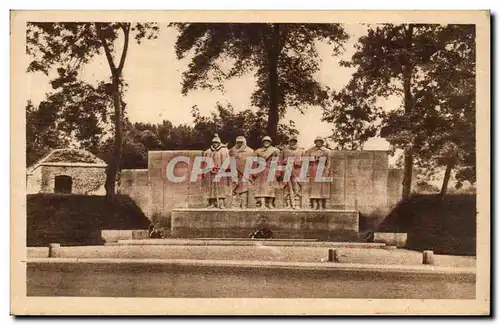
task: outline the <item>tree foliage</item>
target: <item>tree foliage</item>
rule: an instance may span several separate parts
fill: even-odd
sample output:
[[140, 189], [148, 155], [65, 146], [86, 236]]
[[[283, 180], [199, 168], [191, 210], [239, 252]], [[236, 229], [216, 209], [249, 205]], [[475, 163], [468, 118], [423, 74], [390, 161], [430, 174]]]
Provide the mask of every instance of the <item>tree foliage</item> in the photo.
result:
[[[332, 136], [341, 146], [348, 145], [352, 148], [358, 148], [370, 137], [376, 135], [384, 137], [396, 148], [403, 149], [405, 153], [404, 162], [405, 174], [403, 188], [403, 199], [407, 199], [410, 191], [414, 158], [421, 167], [425, 164], [428, 169], [443, 165], [447, 160], [442, 157], [449, 154], [450, 142], [461, 152], [461, 164], [470, 166], [456, 175], [466, 175], [475, 166], [470, 164], [475, 151], [473, 145], [475, 105], [474, 28], [469, 25], [395, 24], [369, 25], [367, 35], [361, 37], [355, 47], [356, 51], [350, 61], [341, 63], [345, 66], [356, 69], [349, 83], [341, 90], [332, 94], [332, 107], [325, 109], [324, 119], [335, 124]], [[395, 103], [393, 109], [389, 111], [382, 109], [382, 99]], [[474, 180], [468, 174], [467, 178]]]
[[[464, 181], [475, 182], [475, 34], [474, 25], [448, 25], [439, 27], [436, 32], [436, 39], [440, 42], [440, 46], [423, 69], [415, 97], [417, 102], [411, 116], [402, 119], [396, 112], [387, 115], [387, 124], [385, 132], [396, 144], [410, 142], [415, 153], [416, 165], [426, 171], [427, 175], [433, 175], [439, 171], [445, 171], [441, 193], [442, 197], [446, 192], [452, 169], [455, 169], [456, 186], [461, 187]], [[410, 140], [401, 141], [400, 134], [411, 135]]]
[[[175, 47], [178, 59], [191, 58], [187, 70], [183, 73], [182, 88], [183, 95], [194, 89], [223, 90], [223, 81], [251, 73], [255, 76], [256, 87], [251, 97], [251, 103], [267, 115], [267, 132], [272, 138], [277, 135], [279, 121], [290, 107], [303, 111], [310, 105], [323, 105], [328, 97], [327, 88], [315, 80], [314, 74], [319, 71], [320, 61], [316, 45], [317, 41], [324, 41], [332, 46], [332, 54], [336, 55], [341, 52], [343, 43], [347, 40], [348, 36], [340, 24], [312, 24], [218, 23], [175, 23], [174, 25], [179, 32]], [[232, 61], [229, 68], [224, 68]]]
[[52, 149], [63, 147], [74, 146], [94, 151], [98, 148], [102, 139], [109, 135], [109, 120], [114, 118], [110, 110], [112, 103], [107, 84], [102, 82], [96, 87], [84, 82], [75, 80], [65, 82], [65, 86], [59, 86], [35, 107], [30, 101], [27, 105], [27, 164], [29, 165]]
[[[106, 23], [60, 22], [31, 22], [27, 24], [26, 45], [26, 50], [31, 59], [27, 70], [31, 72], [42, 72], [48, 76], [54, 67], [62, 68], [69, 74], [76, 72], [96, 56], [104, 53], [103, 38], [111, 54], [120, 53], [116, 46], [115, 41], [119, 38], [122, 31], [126, 30], [133, 31], [135, 40], [139, 43], [144, 39], [154, 39], [159, 29], [155, 23], [139, 23], [132, 25], [127, 22]], [[120, 66], [125, 64], [125, 58], [120, 58]], [[62, 83], [64, 78], [59, 78]]]
[[50, 152], [50, 150], [60, 146], [64, 146], [68, 144], [68, 139], [63, 136], [57, 128], [56, 121], [53, 110], [45, 105], [42, 105], [38, 108], [33, 105], [31, 101], [28, 101], [26, 108], [26, 164], [28, 167], [32, 165], [44, 156]]
[[[28, 68], [28, 72], [42, 72], [48, 76], [52, 70], [57, 69], [58, 74], [51, 82], [54, 89], [63, 89], [59, 92], [63, 97], [59, 104], [72, 106], [74, 110], [79, 110], [88, 114], [84, 119], [95, 120], [88, 125], [96, 125], [98, 119], [103, 119], [103, 109], [93, 107], [92, 96], [93, 89], [78, 89], [79, 74], [87, 63], [99, 55], [105, 55], [110, 71], [110, 82], [102, 83], [98, 86], [98, 90], [108, 94], [114, 109], [113, 115], [114, 125], [114, 142], [111, 158], [108, 162], [106, 185], [107, 196], [114, 196], [116, 175], [120, 164], [122, 148], [122, 128], [124, 107], [122, 98], [124, 85], [123, 76], [123, 69], [125, 64], [131, 36], [139, 43], [144, 39], [156, 38], [158, 28], [155, 23], [138, 23], [120, 22], [106, 23], [102, 22], [88, 23], [81, 23], [30, 22], [27, 27], [26, 50], [31, 59]], [[79, 101], [72, 98], [75, 94], [90, 101]], [[70, 120], [72, 115], [67, 115]], [[76, 108], [79, 104], [80, 108]]]
[[[257, 148], [262, 145], [261, 140], [267, 134], [266, 129], [266, 117], [264, 113], [260, 111], [254, 112], [249, 109], [237, 112], [231, 105], [224, 106], [217, 104], [214, 111], [207, 117], [201, 116], [197, 107], [193, 107], [194, 126], [194, 130], [196, 134], [195, 138], [200, 140], [196, 148], [205, 148], [209, 146], [214, 133], [216, 133], [230, 146], [234, 146], [236, 137], [242, 135], [247, 139], [247, 144], [253, 148]], [[292, 120], [287, 124], [279, 124], [277, 136], [273, 140], [274, 145], [281, 145], [285, 144], [290, 136], [299, 134]]]
[[[143, 123], [131, 123], [126, 121], [124, 129], [123, 156], [120, 167], [125, 169], [136, 168], [147, 168], [147, 152], [153, 150], [205, 150], [210, 146], [214, 133], [218, 134], [224, 143], [230, 147], [234, 146], [236, 137], [242, 135], [246, 137], [248, 145], [253, 148], [261, 147], [261, 139], [266, 134], [265, 130], [266, 120], [264, 114], [247, 110], [236, 112], [231, 105], [224, 106], [218, 103], [214, 111], [208, 116], [201, 115], [196, 105], [192, 111], [194, 121], [193, 125], [182, 124], [175, 126], [169, 121], [163, 121], [159, 124]], [[281, 146], [285, 144], [290, 136], [298, 133], [292, 121], [288, 125], [280, 124], [278, 138], [274, 140], [275, 145]], [[111, 139], [102, 144], [97, 155], [105, 160], [109, 158], [112, 143]]]
[[475, 137], [476, 91], [475, 82], [476, 78], [475, 59], [476, 55], [475, 46], [475, 25], [449, 25], [444, 30], [447, 46], [433, 62], [433, 68], [429, 70], [430, 77], [438, 81], [431, 90], [439, 100], [433, 110], [439, 110], [435, 124], [439, 126], [428, 140], [429, 144], [422, 146], [419, 152], [420, 160], [427, 159], [433, 161], [437, 167], [445, 167], [446, 171], [441, 194], [445, 194], [447, 186], [446, 174], [453, 168], [455, 172], [456, 187], [460, 188], [465, 180], [475, 184], [476, 176], [476, 141]]

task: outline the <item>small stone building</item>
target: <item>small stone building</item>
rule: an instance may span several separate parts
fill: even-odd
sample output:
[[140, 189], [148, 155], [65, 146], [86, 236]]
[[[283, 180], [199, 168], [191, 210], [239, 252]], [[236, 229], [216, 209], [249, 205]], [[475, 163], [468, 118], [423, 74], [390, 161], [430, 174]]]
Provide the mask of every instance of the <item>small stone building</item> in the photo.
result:
[[68, 193], [90, 195], [105, 195], [106, 163], [88, 151], [76, 149], [55, 149], [27, 170], [27, 194], [46, 193]]

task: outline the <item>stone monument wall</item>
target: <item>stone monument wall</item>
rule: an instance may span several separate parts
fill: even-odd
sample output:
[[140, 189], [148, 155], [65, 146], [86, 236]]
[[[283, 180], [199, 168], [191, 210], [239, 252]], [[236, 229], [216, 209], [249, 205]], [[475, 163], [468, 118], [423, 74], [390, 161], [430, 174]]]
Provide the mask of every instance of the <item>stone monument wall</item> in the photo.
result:
[[384, 214], [387, 209], [388, 198], [387, 183], [389, 170], [388, 165], [388, 153], [384, 151], [334, 151], [332, 160], [331, 171], [333, 179], [331, 190], [331, 197], [330, 202], [331, 208], [340, 209], [350, 209], [359, 210], [363, 215]]
[[160, 222], [165, 218], [169, 219], [171, 211], [175, 208], [191, 208], [204, 207], [206, 204], [201, 181], [193, 183], [189, 181], [176, 183], [169, 180], [166, 176], [166, 168], [170, 160], [176, 157], [181, 156], [189, 157], [190, 164], [180, 162], [175, 165], [174, 176], [181, 176], [186, 175], [186, 179], [189, 180], [191, 174], [191, 170], [190, 166], [193, 162], [195, 157], [201, 155], [203, 151], [150, 151], [148, 159], [148, 182], [150, 194], [149, 199], [149, 204], [147, 216], [154, 222]]
[[118, 187], [118, 191], [120, 194], [127, 195], [134, 199], [137, 205], [141, 208], [145, 215], [149, 216], [149, 202], [150, 192], [148, 182], [148, 169], [123, 169], [120, 174], [120, 178]]
[[[388, 153], [384, 151], [334, 151], [331, 166], [331, 175], [333, 179], [331, 186], [331, 196], [327, 203], [329, 209], [350, 210], [359, 210], [363, 216], [381, 216], [387, 214], [388, 210], [400, 198], [400, 192], [396, 185], [400, 180], [396, 179], [400, 174], [390, 171], [388, 164]], [[179, 176], [185, 175], [190, 179], [191, 165], [195, 157], [201, 155], [203, 151], [149, 151], [148, 170], [128, 170], [122, 171], [120, 192], [131, 196], [143, 210], [148, 217], [155, 222], [165, 220], [169, 225], [171, 212], [175, 208], [201, 208], [206, 206], [206, 200], [203, 181], [174, 183], [166, 178], [166, 167], [171, 160], [179, 155], [189, 157], [190, 163], [179, 162], [175, 166], [174, 175]], [[276, 190], [276, 202], [277, 208], [283, 208], [283, 189], [279, 187]], [[309, 201], [307, 185], [303, 189], [303, 207], [307, 207]], [[250, 190], [249, 208], [256, 207], [252, 189]]]
[[[401, 198], [402, 192], [402, 183], [403, 179], [404, 171], [403, 169], [395, 168], [390, 168], [389, 171], [387, 189], [388, 187], [388, 199], [389, 197], [388, 205], [392, 208], [398, 203]], [[412, 173], [412, 190], [415, 190], [417, 185], [417, 174], [418, 172], [415, 168]]]

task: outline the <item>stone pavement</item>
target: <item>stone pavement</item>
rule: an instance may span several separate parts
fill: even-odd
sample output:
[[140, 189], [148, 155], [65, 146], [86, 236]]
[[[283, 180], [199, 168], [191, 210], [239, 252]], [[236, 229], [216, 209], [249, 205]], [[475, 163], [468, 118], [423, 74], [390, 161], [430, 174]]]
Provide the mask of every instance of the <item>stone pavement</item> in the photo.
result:
[[[221, 260], [287, 262], [326, 263], [329, 248], [336, 249], [339, 264], [413, 265], [412, 266], [422, 265], [422, 253], [403, 249], [389, 249], [380, 244], [342, 243], [304, 242], [300, 245], [290, 245], [294, 242], [280, 241], [267, 242], [263, 241], [249, 242], [245, 246], [243, 241], [234, 246], [230, 241], [169, 241], [167, 246], [165, 240], [151, 240], [147, 245], [138, 243], [131, 243], [127, 241], [113, 245], [99, 246], [61, 247], [54, 251], [55, 257], [79, 258], [159, 259]], [[435, 266], [475, 268], [476, 263], [475, 257], [466, 256], [434, 255]], [[30, 247], [28, 251], [28, 258], [48, 257], [48, 248], [38, 247]]]

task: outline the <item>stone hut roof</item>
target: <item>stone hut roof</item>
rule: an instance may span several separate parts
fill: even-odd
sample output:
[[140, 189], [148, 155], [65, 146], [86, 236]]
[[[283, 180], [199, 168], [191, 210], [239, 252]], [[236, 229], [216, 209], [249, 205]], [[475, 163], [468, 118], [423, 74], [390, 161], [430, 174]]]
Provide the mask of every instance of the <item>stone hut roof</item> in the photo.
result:
[[88, 151], [80, 149], [71, 149], [57, 149], [53, 150], [47, 155], [41, 159], [35, 164], [28, 168], [28, 173], [31, 172], [40, 166], [59, 166], [90, 167], [106, 167], [107, 165], [104, 161]]

